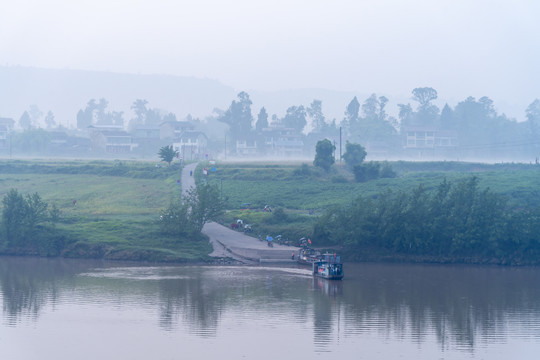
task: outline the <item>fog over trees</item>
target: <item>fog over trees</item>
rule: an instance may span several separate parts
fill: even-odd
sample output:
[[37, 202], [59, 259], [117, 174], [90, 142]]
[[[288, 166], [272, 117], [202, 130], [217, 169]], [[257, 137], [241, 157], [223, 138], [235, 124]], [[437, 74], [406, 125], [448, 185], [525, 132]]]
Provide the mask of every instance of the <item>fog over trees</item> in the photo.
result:
[[[271, 107], [252, 97], [248, 90], [217, 97], [211, 91], [205, 94], [201, 87], [208, 89], [216, 88], [214, 83], [190, 79], [183, 89], [169, 88], [170, 93], [163, 97], [173, 100], [165, 103], [159, 93], [148, 93], [149, 97], [141, 96], [143, 84], [156, 87], [161, 83], [158, 78], [145, 77], [143, 82], [137, 83], [134, 77], [111, 74], [113, 78], [122, 79], [122, 88], [115, 89], [134, 96], [130, 99], [120, 98], [103, 89], [101, 94], [94, 90], [95, 96], [74, 102], [67, 92], [62, 107], [50, 97], [43, 96], [39, 104], [30, 102], [21, 108], [8, 103], [9, 93], [0, 102], [0, 116], [4, 141], [0, 145], [0, 150], [5, 154], [29, 154], [33, 153], [70, 156], [99, 155], [155, 157], [161, 146], [174, 146], [183, 158], [215, 157], [313, 158], [318, 141], [326, 139], [335, 147], [334, 157], [339, 162], [347, 142], [361, 145], [367, 151], [367, 160], [404, 159], [423, 160], [510, 161], [536, 162], [540, 156], [540, 101], [534, 98], [523, 111], [523, 121], [518, 121], [497, 110], [497, 105], [489, 96], [474, 97], [467, 94], [454, 105], [446, 101], [435, 88], [424, 86], [413, 88], [405, 101], [381, 94], [343, 96], [340, 101], [342, 110], [337, 114], [326, 109], [335, 107], [335, 99], [329, 107], [325, 99], [316, 96], [297, 103], [295, 96], [288, 100], [286, 91], [280, 108]], [[188, 112], [198, 107], [182, 97], [207, 101], [206, 111], [198, 108], [198, 115]], [[40, 86], [47, 87], [51, 78], [45, 78]], [[228, 101], [218, 100], [212, 104], [212, 99], [228, 97]], [[126, 84], [140, 90], [127, 89]], [[178, 77], [177, 84], [185, 83]], [[78, 84], [75, 88], [79, 89], [85, 84]], [[50, 105], [42, 103], [49, 99]]]

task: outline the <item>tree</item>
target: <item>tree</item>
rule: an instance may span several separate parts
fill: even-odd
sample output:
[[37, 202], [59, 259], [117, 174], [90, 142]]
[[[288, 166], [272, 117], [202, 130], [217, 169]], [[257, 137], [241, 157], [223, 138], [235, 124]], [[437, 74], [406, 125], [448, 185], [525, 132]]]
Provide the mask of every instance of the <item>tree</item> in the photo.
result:
[[385, 107], [389, 100], [384, 96], [380, 96], [378, 99], [379, 108], [378, 111], [378, 117], [379, 121], [386, 121], [387, 119], [387, 115], [385, 109]]
[[345, 112], [345, 116], [343, 120], [343, 124], [346, 129], [350, 129], [350, 128], [355, 126], [358, 121], [359, 115], [360, 104], [359, 103], [356, 96], [350, 101], [350, 102], [347, 107]]
[[436, 90], [427, 86], [422, 88], [416, 88], [412, 90], [413, 95], [412, 99], [418, 102], [419, 104], [415, 118], [415, 125], [422, 126], [434, 126], [440, 109], [436, 106], [431, 104], [431, 101], [437, 99], [438, 95]]
[[164, 146], [159, 150], [158, 154], [161, 160], [168, 163], [169, 167], [171, 163], [174, 159], [174, 158], [178, 156], [178, 151], [174, 150], [174, 149], [172, 145], [167, 145], [169, 146]]
[[81, 129], [85, 129], [90, 126], [94, 123], [94, 112], [97, 108], [97, 105], [95, 99], [91, 99], [87, 104], [84, 110], [80, 109], [77, 115], [77, 128]]
[[175, 199], [171, 201], [168, 208], [160, 213], [160, 226], [163, 233], [178, 236], [183, 236], [192, 238], [198, 236], [207, 222], [217, 218], [222, 212], [224, 207], [220, 199], [217, 187], [207, 184], [199, 184], [198, 186], [189, 190], [186, 196], [181, 199]]
[[441, 129], [445, 129], [446, 130], [451, 129], [455, 129], [455, 125], [454, 120], [453, 111], [448, 104], [447, 105], [446, 103], [441, 112], [440, 121], [440, 125]]
[[131, 120], [130, 125], [131, 126], [140, 125], [144, 125], [146, 122], [146, 118], [148, 110], [146, 106], [148, 103], [148, 101], [143, 99], [136, 99], [131, 106], [131, 108], [134, 112], [135, 114], [135, 118]]
[[367, 154], [365, 148], [359, 144], [351, 143], [347, 140], [345, 150], [347, 151], [343, 154], [343, 158], [347, 166], [351, 169], [358, 165], [362, 164]]
[[44, 120], [47, 128], [49, 129], [53, 128], [56, 124], [55, 117], [52, 111], [48, 111], [46, 115]]
[[292, 106], [288, 108], [285, 116], [282, 120], [282, 123], [285, 127], [292, 128], [300, 132], [303, 130], [307, 123], [306, 116], [306, 111], [303, 105], [298, 106]]
[[460, 145], [464, 147], [483, 145], [485, 149], [477, 149], [474, 151], [478, 154], [478, 150], [486, 150], [490, 145], [494, 143], [494, 132], [498, 132], [497, 120], [497, 116], [493, 109], [491, 102], [488, 98], [483, 97], [482, 101], [478, 101], [473, 97], [469, 96], [465, 100], [458, 103], [455, 108], [454, 113], [454, 117], [460, 138]]
[[[168, 113], [163, 116], [162, 119], [163, 122], [176, 122], [177, 120], [176, 115], [173, 113]], [[201, 121], [197, 118], [198, 119], [193, 119], [190, 114], [187, 115], [191, 118], [185, 120], [189, 122], [195, 121], [196, 123], [197, 121], [199, 122]]]
[[540, 99], [536, 99], [527, 107], [526, 111], [526, 115], [530, 130], [534, 138], [536, 135], [540, 135]]
[[370, 161], [370, 162], [353, 166], [353, 172], [355, 176], [355, 180], [358, 182], [364, 182], [370, 180], [376, 179], [379, 177], [380, 169], [380, 164]]
[[[133, 130], [136, 126], [145, 125], [157, 125], [164, 121], [176, 121], [176, 115], [156, 108], [151, 108], [147, 107], [148, 101], [143, 99], [136, 99], [131, 106], [131, 108], [135, 114], [135, 117], [130, 120], [128, 125], [130, 130]], [[122, 112], [118, 113], [114, 112], [112, 113], [108, 113], [108, 122], [118, 123], [119, 121], [113, 121], [118, 118], [113, 115], [120, 114], [122, 116]], [[120, 119], [122, 124], [123, 124], [123, 119]]]
[[34, 129], [29, 129], [22, 132], [15, 133], [12, 140], [13, 146], [18, 152], [29, 153], [43, 153], [47, 151], [50, 145], [51, 141], [51, 133], [45, 130], [40, 128]]
[[429, 106], [431, 101], [437, 99], [438, 95], [436, 90], [430, 87], [423, 87], [421, 88], [416, 88], [411, 91], [413, 95], [412, 99], [418, 102], [419, 104], [419, 108], [425, 108]]
[[2, 218], [2, 222], [5, 238], [7, 240], [8, 246], [14, 246], [18, 240], [23, 242], [25, 235], [24, 218], [26, 214], [26, 205], [23, 196], [14, 189], [11, 189], [4, 197], [2, 201], [3, 205]]
[[168, 208], [160, 212], [160, 227], [162, 232], [170, 235], [181, 236], [189, 236], [193, 232], [189, 219], [189, 205], [181, 200], [180, 198], [174, 198], [170, 203]]
[[204, 226], [208, 221], [216, 219], [223, 211], [224, 206], [220, 199], [220, 194], [217, 186], [208, 184], [200, 184], [193, 188], [190, 189], [184, 201], [189, 207], [189, 219], [193, 230], [197, 235], [201, 232]]
[[148, 109], [148, 110], [146, 114], [146, 117], [144, 125], [157, 125], [161, 123], [163, 119], [164, 116], [162, 114], [163, 112], [158, 109], [154, 108]]
[[328, 172], [335, 161], [333, 154], [335, 150], [335, 146], [328, 139], [324, 139], [317, 142], [316, 147], [316, 153], [313, 165], [322, 168]]
[[2, 223], [8, 246], [19, 246], [24, 247], [30, 244], [34, 240], [37, 229], [39, 225], [48, 220], [48, 214], [47, 210], [48, 206], [37, 193], [27, 195], [24, 198], [16, 189], [12, 189], [3, 197]]
[[22, 115], [19, 120], [19, 126], [25, 130], [26, 130], [32, 127], [32, 120], [27, 110]]
[[105, 98], [101, 98], [97, 104], [96, 105], [96, 110], [94, 111], [94, 115], [95, 123], [98, 125], [111, 125], [111, 123], [107, 120], [109, 120], [106, 113], [106, 107], [107, 109], [109, 103]]
[[314, 132], [323, 132], [328, 125], [326, 121], [325, 117], [322, 111], [322, 101], [314, 99], [310, 106], [306, 110], [310, 118], [312, 127]]
[[526, 116], [528, 121], [532, 123], [540, 124], [540, 99], [536, 99], [527, 107], [526, 112]]
[[39, 127], [39, 122], [43, 115], [43, 113], [39, 108], [37, 105], [34, 104], [30, 106], [28, 112], [30, 116], [32, 124], [33, 125], [37, 125], [35, 126]]
[[246, 136], [251, 131], [253, 118], [251, 112], [251, 106], [252, 102], [246, 92], [240, 92], [237, 96], [239, 101], [233, 100], [228, 110], [227, 110], [217, 119], [220, 121], [228, 125], [229, 125], [229, 131], [233, 142]]
[[349, 130], [349, 139], [361, 143], [372, 142], [385, 143], [390, 147], [395, 141], [396, 129], [394, 125], [395, 120], [387, 116], [385, 109], [388, 99], [383, 96], [379, 97], [375, 94], [373, 94], [365, 100], [362, 106], [363, 117], [351, 124]]
[[527, 107], [526, 112], [527, 121], [530, 135], [530, 151], [532, 155], [536, 157], [536, 161], [538, 164], [538, 158], [540, 146], [540, 99], [536, 99]]
[[267, 113], [265, 108], [263, 107], [262, 107], [258, 115], [256, 125], [256, 129], [257, 131], [261, 131], [263, 130], [261, 129], [268, 128], [269, 124], [268, 123], [268, 113]]
[[113, 111], [107, 113], [107, 124], [123, 127], [124, 123], [123, 115], [123, 111]]
[[362, 105], [362, 110], [366, 119], [371, 120], [378, 118], [379, 101], [378, 100], [376, 94], [373, 93], [370, 97], [366, 99]]
[[400, 124], [401, 128], [413, 125], [413, 120], [414, 112], [410, 104], [406, 104], [398, 104], [399, 111], [398, 116], [400, 120]]

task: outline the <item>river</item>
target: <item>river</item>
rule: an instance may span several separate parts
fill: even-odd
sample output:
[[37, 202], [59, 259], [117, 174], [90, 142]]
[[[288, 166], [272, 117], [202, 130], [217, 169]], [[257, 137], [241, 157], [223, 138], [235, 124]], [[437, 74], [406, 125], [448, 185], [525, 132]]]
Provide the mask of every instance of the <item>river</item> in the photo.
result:
[[0, 257], [0, 297], [3, 313], [0, 325], [0, 358], [8, 360], [63, 359], [305, 359], [536, 359], [540, 350], [540, 268], [526, 268], [393, 264], [345, 264], [345, 280], [336, 282], [311, 277], [308, 269], [303, 267], [245, 266], [144, 266], [133, 264], [73, 260]]

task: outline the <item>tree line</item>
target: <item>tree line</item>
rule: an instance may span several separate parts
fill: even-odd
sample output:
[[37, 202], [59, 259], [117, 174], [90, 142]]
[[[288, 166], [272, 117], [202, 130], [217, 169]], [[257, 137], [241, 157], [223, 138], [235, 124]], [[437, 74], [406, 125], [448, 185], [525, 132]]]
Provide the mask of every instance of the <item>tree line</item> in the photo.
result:
[[361, 104], [355, 96], [346, 107], [342, 119], [327, 119], [323, 111], [322, 101], [315, 99], [309, 106], [299, 105], [290, 106], [282, 118], [274, 114], [270, 117], [265, 108], [261, 108], [257, 116], [253, 117], [251, 108], [252, 102], [247, 92], [241, 92], [226, 111], [217, 111], [217, 120], [229, 125], [229, 136], [233, 141], [251, 139], [264, 140], [262, 130], [270, 126], [281, 126], [293, 129], [298, 133], [305, 133], [304, 142], [308, 148], [313, 148], [320, 138], [335, 139], [340, 136], [340, 127], [344, 137], [354, 143], [383, 145], [396, 155], [403, 149], [402, 135], [408, 129], [421, 127], [454, 134], [458, 140], [458, 152], [453, 156], [496, 156], [519, 155], [536, 158], [540, 155], [540, 100], [536, 99], [525, 109], [526, 121], [519, 123], [515, 120], [497, 112], [493, 101], [485, 96], [478, 99], [470, 96], [460, 102], [453, 108], [447, 104], [441, 109], [433, 103], [438, 97], [437, 91], [430, 87], [420, 87], [412, 90], [411, 99], [416, 103], [398, 104], [398, 118], [388, 115], [386, 110], [389, 99], [384, 96], [371, 95]]
[[11, 189], [2, 200], [3, 205], [1, 222], [0, 243], [0, 248], [8, 249], [7, 253], [26, 254], [31, 254], [51, 256], [59, 255], [65, 244], [66, 238], [55, 226], [58, 222], [61, 214], [59, 209], [54, 204], [51, 206], [40, 197], [39, 193], [28, 194], [24, 196], [15, 189]]
[[[540, 100], [535, 98], [525, 110], [526, 121], [520, 122], [497, 112], [493, 100], [486, 96], [477, 98], [469, 96], [452, 107], [447, 103], [441, 109], [433, 102], [439, 98], [437, 91], [430, 87], [419, 87], [412, 90], [410, 103], [397, 103], [398, 113], [394, 116], [389, 115], [387, 110], [390, 99], [373, 93], [362, 102], [355, 96], [345, 107], [342, 119], [329, 118], [325, 115], [322, 100], [314, 99], [309, 105], [293, 104], [287, 108], [284, 115], [270, 114], [263, 105], [255, 116], [249, 93], [241, 91], [226, 110], [216, 109], [203, 120], [195, 119], [188, 115], [185, 121], [192, 121], [198, 130], [207, 131], [210, 139], [209, 146], [211, 151], [221, 151], [223, 134], [218, 123], [227, 125], [227, 136], [230, 144], [240, 141], [257, 141], [259, 155], [264, 155], [265, 128], [282, 127], [292, 129], [302, 138], [306, 154], [310, 153], [318, 141], [324, 138], [335, 140], [342, 136], [350, 142], [373, 146], [383, 147], [389, 156], [400, 156], [403, 150], [403, 135], [408, 129], [421, 127], [454, 134], [457, 140], [456, 147], [451, 148], [452, 153], [444, 154], [454, 158], [466, 156], [540, 158]], [[165, 121], [177, 121], [175, 113], [150, 107], [147, 100], [137, 99], [130, 105], [134, 116], [126, 121], [124, 112], [109, 109], [109, 102], [102, 98], [89, 100], [85, 107], [79, 110], [76, 116], [78, 129], [84, 129], [91, 125], [115, 125], [133, 129], [138, 125], [157, 125]], [[33, 104], [19, 119], [20, 128], [32, 131], [45, 115]], [[54, 115], [50, 110], [44, 118], [47, 128], [51, 129], [57, 124]], [[39, 135], [46, 140], [43, 134], [33, 133], [34, 137]], [[234, 145], [229, 147], [229, 151], [234, 152]], [[215, 129], [220, 129], [218, 136]]]
[[[396, 172], [392, 169], [388, 162], [383, 163], [372, 161], [364, 163], [367, 153], [365, 148], [360, 144], [351, 143], [347, 141], [345, 148], [346, 150], [342, 157], [346, 164], [346, 168], [354, 174], [355, 181], [359, 182], [363, 182], [380, 178], [392, 178], [397, 176]], [[336, 147], [328, 139], [324, 139], [317, 142], [315, 150], [315, 158], [312, 165], [322, 168], [328, 173], [335, 162], [335, 153]]]
[[[97, 101], [93, 98], [88, 102], [85, 108], [80, 110], [77, 114], [77, 128], [84, 129], [91, 125], [106, 126], [115, 126], [124, 127], [124, 112], [112, 111], [107, 110], [109, 103], [106, 99], [102, 98]], [[176, 115], [156, 108], [152, 108], [148, 107], [148, 101], [143, 99], [137, 99], [130, 105], [135, 115], [129, 122], [127, 126], [131, 129], [138, 125], [158, 125], [164, 121], [176, 121]]]
[[374, 198], [358, 197], [349, 205], [328, 210], [315, 224], [313, 237], [320, 243], [343, 246], [352, 258], [369, 258], [369, 254], [380, 254], [385, 256], [404, 257], [418, 256], [423, 259], [437, 261], [467, 261], [479, 263], [518, 264], [538, 264], [540, 257], [540, 210], [536, 208], [511, 208], [504, 197], [489, 190], [480, 188], [478, 178], [471, 177], [454, 183], [443, 181], [434, 191], [428, 191], [422, 184], [410, 193], [385, 191]]

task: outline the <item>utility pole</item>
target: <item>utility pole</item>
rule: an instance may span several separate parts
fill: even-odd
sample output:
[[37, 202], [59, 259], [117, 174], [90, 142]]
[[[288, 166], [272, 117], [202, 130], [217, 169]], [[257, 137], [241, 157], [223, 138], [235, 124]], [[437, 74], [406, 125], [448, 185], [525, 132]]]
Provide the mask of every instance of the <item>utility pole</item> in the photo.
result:
[[223, 180], [224, 179], [220, 178], [220, 201], [222, 201], [222, 190]]
[[339, 147], [340, 151], [339, 154], [340, 152], [340, 156], [339, 160], [341, 164], [342, 158], [342, 128], [340, 125], [340, 142]]

